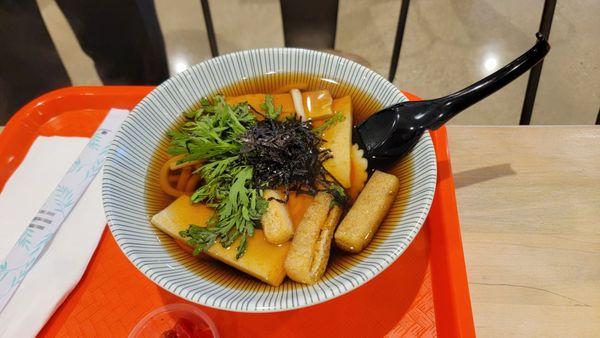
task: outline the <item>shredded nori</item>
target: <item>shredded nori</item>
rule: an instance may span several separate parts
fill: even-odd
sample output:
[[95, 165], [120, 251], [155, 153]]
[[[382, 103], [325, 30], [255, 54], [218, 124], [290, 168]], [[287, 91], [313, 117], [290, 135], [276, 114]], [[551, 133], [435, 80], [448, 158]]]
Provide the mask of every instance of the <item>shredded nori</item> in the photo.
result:
[[257, 123], [241, 136], [242, 147], [240, 153], [246, 163], [254, 168], [253, 178], [255, 186], [264, 189], [284, 189], [286, 198], [283, 202], [287, 202], [290, 191], [314, 195], [319, 191], [326, 191], [332, 194], [337, 203], [342, 204], [346, 203], [346, 195], [341, 187], [323, 166], [323, 162], [332, 157], [331, 151], [323, 147], [324, 140], [313, 130], [310, 122], [304, 122], [296, 118], [291, 117], [283, 120], [265, 119]]

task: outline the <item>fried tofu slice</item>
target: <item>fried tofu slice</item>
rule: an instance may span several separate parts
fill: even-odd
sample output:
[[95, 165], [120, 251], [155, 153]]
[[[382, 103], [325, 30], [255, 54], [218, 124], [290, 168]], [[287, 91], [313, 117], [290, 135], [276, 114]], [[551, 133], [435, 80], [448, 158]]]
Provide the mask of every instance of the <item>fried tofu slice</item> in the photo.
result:
[[333, 233], [341, 215], [341, 208], [336, 206], [330, 208], [333, 199], [331, 195], [327, 193], [320, 192], [316, 196], [306, 211], [302, 220], [297, 226], [293, 240], [285, 262], [285, 269], [289, 278], [297, 282], [308, 284], [314, 284], [320, 279], [324, 272], [328, 262], [331, 241]]
[[345, 188], [351, 188], [351, 162], [350, 157], [352, 142], [352, 108], [350, 95], [341, 98], [333, 100], [332, 110], [343, 114], [344, 120], [334, 124], [324, 131], [323, 138], [325, 141], [324, 147], [330, 149], [333, 157], [327, 160], [323, 164], [324, 168]]
[[[264, 282], [274, 286], [280, 285], [286, 276], [284, 264], [289, 247], [289, 243], [274, 245], [267, 241], [262, 230], [256, 229], [253, 236], [248, 239], [248, 249], [242, 257], [236, 259], [237, 248], [240, 239], [233, 243], [231, 247], [225, 248], [217, 243], [209, 248], [205, 254], [248, 274]], [[156, 227], [174, 239], [181, 245], [191, 248], [186, 239], [179, 235], [180, 231], [186, 230], [190, 224], [203, 225], [212, 217], [214, 210], [202, 204], [192, 204], [189, 197], [184, 195], [175, 200], [169, 206], [152, 217], [151, 223]]]
[[387, 214], [399, 190], [399, 181], [396, 176], [379, 171], [375, 171], [359, 195], [356, 201], [344, 218], [338, 227], [334, 235], [336, 246], [345, 251], [355, 253], [362, 251], [370, 242], [377, 230], [379, 226]]
[[[314, 91], [302, 92], [302, 102], [307, 118], [316, 120], [325, 119], [333, 115], [332, 107], [333, 99], [328, 90], [318, 90]], [[247, 102], [252, 108], [260, 113], [265, 113], [261, 106], [265, 101], [266, 94], [248, 94], [239, 96], [229, 96], [224, 99], [228, 104], [233, 105], [244, 102]], [[296, 111], [291, 94], [289, 93], [271, 94], [275, 108], [282, 107], [282, 112], [280, 119], [295, 115]]]
[[281, 202], [278, 202], [286, 199], [283, 193], [279, 191], [270, 189], [264, 191], [264, 197], [268, 202], [268, 206], [266, 211], [261, 218], [261, 222], [264, 235], [267, 241], [272, 244], [281, 244], [290, 240], [294, 233], [294, 229], [292, 220], [285, 204]]

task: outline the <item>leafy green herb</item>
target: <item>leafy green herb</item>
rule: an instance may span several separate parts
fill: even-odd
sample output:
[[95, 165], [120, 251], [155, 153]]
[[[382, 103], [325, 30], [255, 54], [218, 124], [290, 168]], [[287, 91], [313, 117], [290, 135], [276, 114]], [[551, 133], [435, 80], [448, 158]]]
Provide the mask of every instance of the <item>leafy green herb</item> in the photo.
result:
[[265, 110], [267, 119], [275, 120], [280, 116], [282, 109], [282, 107], [275, 108], [273, 103], [273, 99], [271, 95], [266, 95], [265, 97], [265, 101], [261, 106], [262, 109]]
[[170, 132], [171, 144], [167, 152], [172, 155], [187, 154], [180, 162], [198, 160], [219, 159], [223, 156], [229, 156], [236, 155], [241, 147], [239, 136], [245, 133], [249, 127], [256, 122], [254, 116], [249, 110], [247, 105], [241, 104], [234, 106], [229, 106], [225, 101], [223, 96], [216, 96], [213, 103], [205, 99], [201, 101], [201, 108], [187, 115], [193, 120], [184, 123], [180, 130]]
[[[216, 208], [216, 212], [205, 227], [192, 225], [186, 231], [182, 231], [181, 236], [189, 238], [189, 242], [195, 247], [195, 254], [210, 247], [218, 240], [223, 247], [229, 247], [241, 236], [240, 244], [237, 249], [237, 258], [241, 257], [247, 248], [247, 237], [253, 235], [255, 224], [265, 211], [268, 204], [262, 196], [261, 191], [251, 187], [253, 172], [252, 167], [245, 165], [235, 166], [236, 160], [227, 159], [225, 167], [229, 169], [213, 177], [192, 195], [192, 202], [204, 202], [208, 205]], [[217, 166], [223, 166], [222, 162]]]
[[341, 122], [345, 120], [345, 116], [340, 112], [336, 112], [335, 114], [328, 119], [321, 125], [320, 126], [313, 129], [313, 132], [318, 135], [321, 135], [322, 133], [333, 125], [337, 123]]
[[203, 160], [204, 164], [198, 171], [205, 183], [190, 197], [194, 203], [203, 202], [214, 208], [216, 212], [205, 227], [191, 225], [187, 230], [180, 233], [194, 246], [196, 254], [218, 242], [224, 247], [229, 247], [241, 236], [237, 257], [243, 255], [247, 246], [247, 237], [253, 235], [255, 223], [265, 211], [267, 203], [262, 196], [261, 191], [252, 187], [253, 168], [240, 161], [239, 153], [242, 146], [240, 136], [256, 123], [254, 116], [249, 110], [246, 104], [231, 106], [226, 103], [223, 96], [217, 96], [212, 100], [203, 99], [199, 109], [185, 116], [192, 121], [185, 122], [180, 131], [171, 132], [171, 145], [168, 151], [171, 155], [186, 154], [182, 161]]

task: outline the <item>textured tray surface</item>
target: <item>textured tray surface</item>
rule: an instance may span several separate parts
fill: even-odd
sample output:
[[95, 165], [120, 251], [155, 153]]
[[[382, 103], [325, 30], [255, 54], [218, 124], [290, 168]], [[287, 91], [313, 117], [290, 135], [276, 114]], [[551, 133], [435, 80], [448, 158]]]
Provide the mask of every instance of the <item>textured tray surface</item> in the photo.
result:
[[[362, 287], [334, 300], [308, 308], [280, 313], [258, 314], [238, 313], [202, 308], [212, 317], [223, 337], [243, 336], [277, 337], [388, 336], [474, 336], [474, 332], [461, 243], [445, 132], [444, 128], [432, 133], [438, 159], [438, 186], [430, 215], [423, 229], [403, 255], [383, 273]], [[39, 336], [125, 336], [145, 314], [161, 305], [185, 301], [161, 289], [143, 276], [127, 259], [120, 250], [107, 229], [82, 280], [46, 325]], [[146, 87], [74, 87], [48, 94], [29, 104], [17, 113], [0, 136], [0, 188], [25, 156], [32, 142], [40, 135], [89, 136], [100, 122], [110, 107], [131, 108], [152, 88]]]

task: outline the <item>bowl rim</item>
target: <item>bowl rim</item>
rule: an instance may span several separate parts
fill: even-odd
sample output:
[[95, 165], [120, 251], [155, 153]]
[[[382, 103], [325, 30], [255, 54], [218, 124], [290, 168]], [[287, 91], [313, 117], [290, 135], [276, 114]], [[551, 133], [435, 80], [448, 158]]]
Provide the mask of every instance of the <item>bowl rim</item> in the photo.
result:
[[[144, 276], [163, 289], [176, 296], [196, 304], [226, 311], [248, 313], [269, 313], [289, 311], [308, 307], [326, 302], [342, 296], [367, 284], [392, 265], [407, 249], [423, 226], [431, 207], [437, 184], [437, 161], [435, 161], [435, 151], [429, 131], [422, 136], [431, 144], [430, 149], [434, 159], [432, 166], [433, 172], [433, 192], [430, 200], [420, 212], [418, 219], [412, 222], [415, 226], [406, 236], [406, 246], [397, 249], [391, 254], [389, 263], [382, 264], [382, 267], [376, 269], [374, 273], [368, 273], [366, 279], [341, 291], [334, 292], [323, 299], [299, 302], [295, 305], [266, 307], [254, 306], [247, 309], [236, 309], [200, 301], [188, 296], [183, 295], [183, 289], [176, 293], [176, 285], [167, 286], [153, 278], [151, 269], [142, 269], [134, 260], [141, 257], [134, 252], [126, 253], [123, 247], [122, 240], [115, 235], [114, 230], [119, 226], [114, 224], [114, 217], [111, 211], [112, 207], [106, 203], [107, 199], [104, 183], [107, 175], [103, 170], [102, 185], [102, 200], [109, 228], [119, 248], [127, 258]], [[178, 73], [171, 76], [153, 89], [131, 110], [129, 115], [138, 114], [137, 109], [139, 105], [159, 96], [160, 91], [167, 87], [178, 78], [182, 78], [192, 74], [205, 64], [218, 63], [235, 56], [246, 57], [254, 53], [284, 52], [288, 51], [302, 53], [313, 53], [317, 58], [331, 57], [337, 62], [349, 63], [349, 67], [356, 67], [365, 72], [384, 85], [384, 89], [398, 93], [403, 101], [409, 101], [405, 94], [382, 75], [369, 68], [342, 56], [322, 51], [293, 47], [273, 47], [269, 48], [262, 48], [250, 49], [228, 53], [204, 60]], [[115, 152], [116, 143], [112, 143], [108, 154], [107, 161], [112, 160], [111, 153]], [[351, 82], [354, 87], [365, 90], [365, 88]], [[312, 72], [296, 71], [300, 73], [319, 75]], [[276, 73], [290, 73], [294, 71], [279, 71]]]

